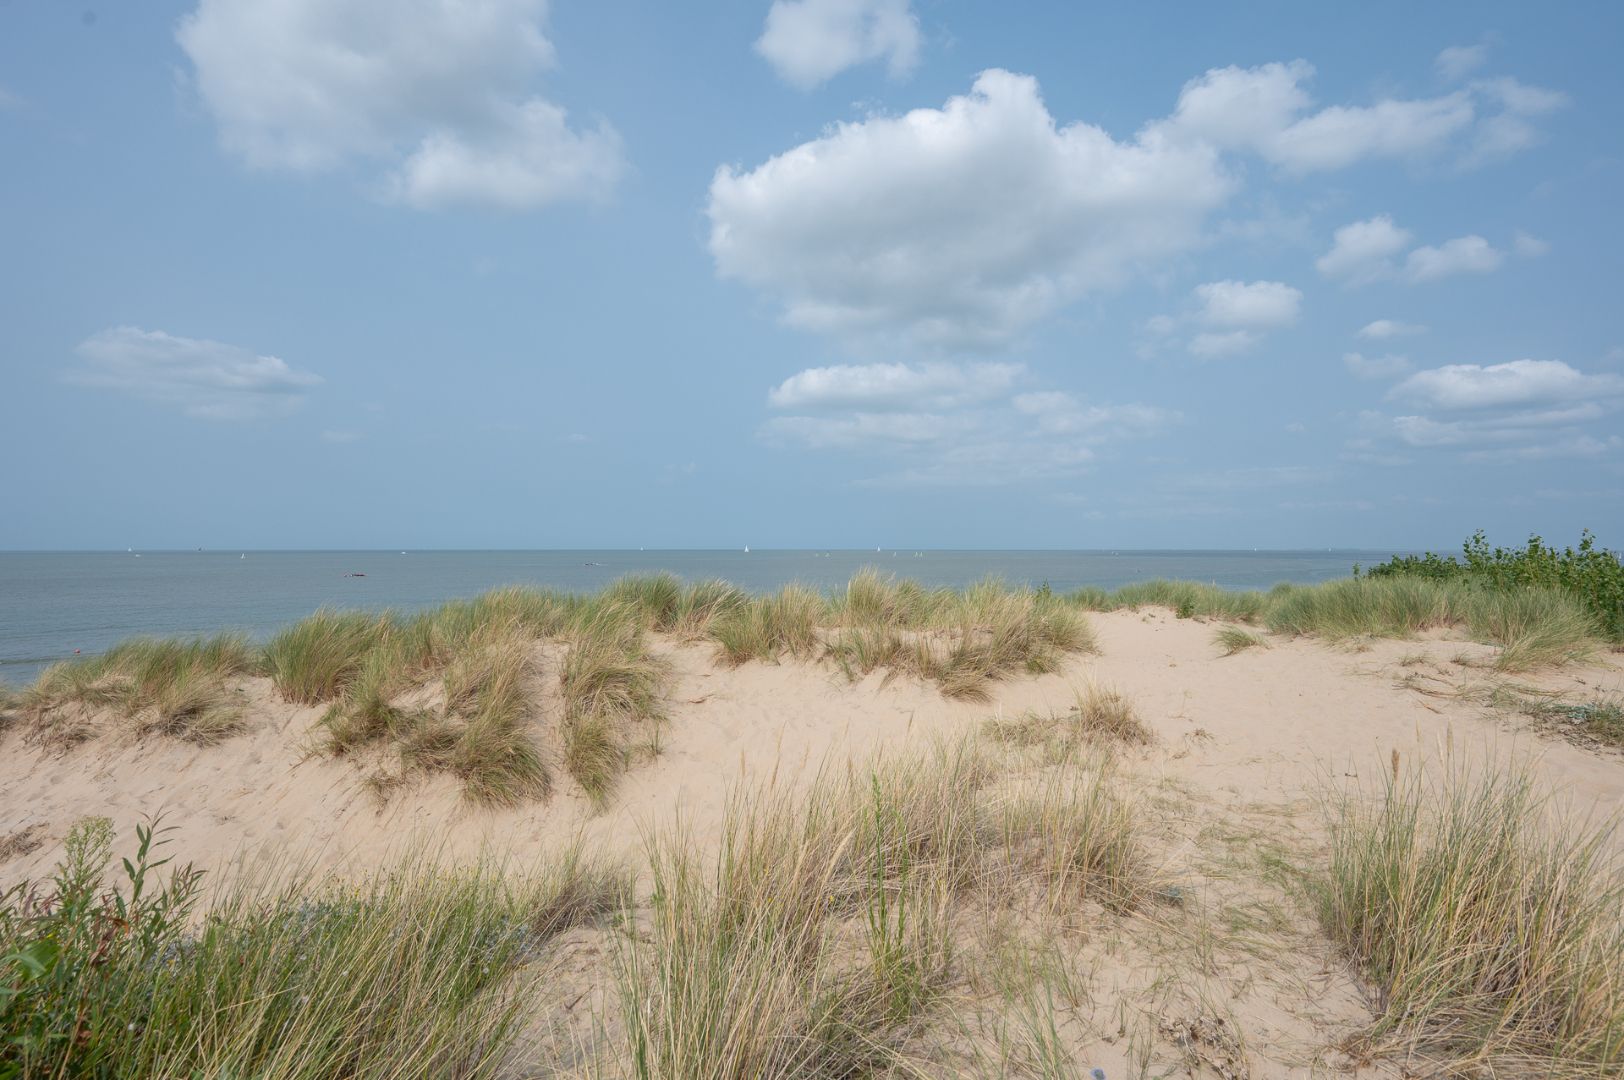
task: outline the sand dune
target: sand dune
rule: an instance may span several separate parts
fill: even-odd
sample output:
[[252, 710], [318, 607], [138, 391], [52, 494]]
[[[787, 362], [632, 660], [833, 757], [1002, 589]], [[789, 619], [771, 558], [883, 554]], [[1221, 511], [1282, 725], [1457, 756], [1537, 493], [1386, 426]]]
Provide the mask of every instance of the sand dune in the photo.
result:
[[[1380, 776], [1393, 759], [1529, 758], [1542, 781], [1575, 805], [1608, 816], [1624, 810], [1624, 757], [1551, 737], [1486, 704], [1491, 648], [1445, 637], [1334, 648], [1310, 639], [1283, 639], [1224, 658], [1212, 642], [1213, 624], [1148, 610], [1093, 615], [1100, 654], [1070, 656], [1059, 673], [996, 683], [991, 703], [946, 700], [933, 685], [872, 675], [854, 685], [827, 665], [793, 663], [717, 667], [711, 646], [656, 642], [672, 666], [668, 716], [653, 750], [627, 774], [606, 806], [597, 809], [562, 771], [551, 798], [514, 809], [473, 808], [449, 778], [419, 780], [380, 798], [363, 783], [364, 764], [313, 756], [306, 733], [322, 710], [278, 702], [267, 680], [244, 680], [249, 730], [214, 747], [106, 735], [59, 755], [31, 747], [14, 731], [0, 745], [0, 884], [47, 873], [72, 822], [89, 815], [107, 815], [124, 830], [144, 814], [162, 811], [182, 857], [212, 868], [282, 852], [348, 876], [383, 864], [400, 851], [427, 842], [452, 859], [496, 849], [520, 861], [539, 859], [575, 837], [634, 861], [647, 835], [680, 823], [703, 843], [720, 829], [731, 790], [755, 786], [803, 787], [821, 769], [976, 732], [990, 719], [1064, 712], [1090, 681], [1120, 690], [1155, 736], [1147, 746], [1124, 749], [1121, 768], [1144, 801], [1163, 874], [1193, 900], [1175, 913], [1113, 929], [1079, 921], [1072, 956], [1087, 987], [1057, 1036], [1118, 1077], [1146, 1058], [1185, 1060], [1191, 1075], [1287, 1076], [1352, 1068], [1336, 1046], [1370, 1020], [1366, 991], [1277, 884], [1260, 881], [1248, 852], [1276, 848], [1311, 858], [1324, 833], [1315, 799], [1330, 786]], [[557, 1010], [532, 1032], [532, 1052], [562, 1064], [614, 1026], [603, 930], [582, 930], [550, 959]], [[947, 1074], [975, 1055], [973, 1018], [997, 1007], [996, 974], [970, 967], [957, 978], [956, 1032], [936, 1032], [930, 1055]], [[1624, 691], [1624, 670], [1605, 663], [1518, 678], [1519, 683], [1582, 694]], [[544, 654], [534, 688], [537, 732], [551, 754], [560, 701]], [[964, 930], [967, 951], [997, 952], [986, 935], [1020, 934], [1022, 916], [1003, 917], [995, 902]], [[1204, 919], [1229, 928], [1198, 949]], [[1166, 989], [1169, 968], [1182, 973], [1178, 992]]]

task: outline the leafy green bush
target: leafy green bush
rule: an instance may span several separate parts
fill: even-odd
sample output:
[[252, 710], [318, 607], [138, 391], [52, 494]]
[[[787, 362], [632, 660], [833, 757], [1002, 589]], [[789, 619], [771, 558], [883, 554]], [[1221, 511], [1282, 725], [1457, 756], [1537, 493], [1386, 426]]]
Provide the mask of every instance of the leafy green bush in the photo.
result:
[[1624, 563], [1617, 552], [1596, 547], [1595, 537], [1585, 529], [1578, 546], [1559, 550], [1546, 544], [1540, 536], [1533, 534], [1523, 548], [1490, 547], [1481, 529], [1463, 544], [1462, 557], [1446, 556], [1430, 552], [1417, 556], [1398, 556], [1363, 571], [1366, 576], [1377, 578], [1413, 577], [1436, 581], [1462, 580], [1501, 592], [1530, 585], [1560, 590], [1574, 595], [1596, 619], [1606, 636], [1614, 642], [1624, 642]]
[[161, 949], [179, 939], [185, 921], [196, 900], [201, 873], [188, 865], [173, 871], [168, 881], [153, 889], [155, 873], [170, 860], [155, 857], [165, 831], [155, 818], [139, 828], [136, 858], [121, 861], [128, 888], [102, 889], [103, 872], [111, 857], [112, 825], [106, 818], [88, 818], [74, 826], [65, 840], [65, 854], [47, 889], [21, 884], [0, 895], [0, 1080], [39, 1075], [88, 1076], [70, 1065], [104, 1034], [99, 1020], [110, 1002], [124, 996], [127, 973], [150, 964]]

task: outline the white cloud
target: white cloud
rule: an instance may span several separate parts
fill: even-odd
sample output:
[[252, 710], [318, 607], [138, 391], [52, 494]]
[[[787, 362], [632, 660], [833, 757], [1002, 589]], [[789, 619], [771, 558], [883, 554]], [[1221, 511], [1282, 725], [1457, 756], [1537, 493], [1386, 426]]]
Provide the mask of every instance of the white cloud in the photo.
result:
[[1395, 271], [1393, 258], [1410, 245], [1412, 234], [1394, 223], [1390, 216], [1382, 214], [1367, 220], [1352, 223], [1334, 230], [1332, 249], [1316, 261], [1316, 267], [1322, 275], [1343, 279], [1352, 284], [1362, 284], [1392, 275]]
[[1487, 273], [1499, 268], [1505, 256], [1480, 236], [1474, 234], [1449, 240], [1437, 246], [1422, 246], [1410, 250], [1402, 265], [1396, 259], [1413, 241], [1412, 234], [1394, 223], [1390, 216], [1383, 214], [1366, 220], [1348, 224], [1334, 231], [1332, 249], [1316, 260], [1316, 267], [1323, 276], [1342, 279], [1347, 285], [1362, 285], [1385, 279], [1397, 278], [1409, 283], [1422, 283], [1461, 273]]
[[186, 338], [122, 325], [102, 331], [81, 342], [76, 351], [87, 367], [67, 374], [68, 380], [78, 385], [107, 389], [177, 408], [191, 416], [216, 420], [244, 420], [285, 413], [302, 402], [305, 391], [324, 382], [319, 375], [294, 369], [281, 359], [215, 341]]
[[314, 172], [354, 165], [381, 170], [376, 185], [384, 195], [421, 207], [473, 202], [505, 209], [526, 209], [559, 199], [600, 197], [622, 171], [619, 140], [605, 124], [584, 132], [570, 129], [562, 109], [533, 94], [533, 80], [555, 57], [542, 28], [547, 12], [546, 0], [482, 0], [468, 5], [436, 0], [202, 0], [177, 28], [177, 38], [195, 67], [195, 87], [217, 122], [225, 149], [252, 167]]
[[1187, 347], [1190, 354], [1203, 358], [1213, 358], [1237, 354], [1249, 350], [1261, 340], [1260, 334], [1245, 329], [1225, 332], [1201, 332], [1192, 337]]
[[1143, 269], [1197, 244], [1204, 215], [1227, 197], [1233, 186], [1210, 146], [1173, 143], [1151, 132], [1125, 143], [1086, 123], [1056, 126], [1031, 78], [993, 69], [979, 75], [970, 94], [950, 99], [944, 107], [846, 123], [751, 170], [719, 168], [710, 189], [711, 250], [719, 273], [781, 296], [789, 324], [851, 338], [900, 336], [913, 342], [964, 347], [1004, 344], [1059, 305], [1090, 290], [1118, 285]]
[[[1253, 152], [1293, 173], [1338, 168], [1371, 159], [1450, 153], [1465, 161], [1489, 119], [1529, 115], [1562, 95], [1509, 80], [1481, 80], [1441, 97], [1316, 108], [1304, 86], [1314, 69], [1298, 61], [1211, 70], [1183, 86], [1174, 111], [1121, 140], [1088, 122], [1059, 123], [1045, 106], [1034, 78], [996, 69], [981, 72], [968, 93], [935, 107], [844, 122], [758, 165], [722, 165], [709, 190], [710, 248], [719, 277], [741, 281], [781, 302], [785, 323], [873, 348], [901, 343], [962, 349], [1004, 347], [1045, 316], [1088, 293], [1119, 286], [1215, 239], [1207, 218], [1239, 188], [1244, 172], [1225, 152]], [[1354, 283], [1406, 276], [1402, 257], [1413, 237], [1384, 215], [1339, 229], [1336, 246], [1318, 261], [1322, 273]], [[1484, 256], [1463, 237], [1415, 256], [1417, 281]]]
[[565, 198], [599, 199], [613, 186], [623, 167], [619, 135], [606, 126], [581, 134], [568, 128], [563, 110], [542, 100], [532, 100], [521, 105], [502, 108], [501, 122], [478, 134], [442, 131], [429, 134], [405, 161], [391, 182], [391, 191], [400, 200], [421, 209], [457, 204], [483, 205], [508, 210], [527, 210]]
[[1503, 254], [1491, 246], [1482, 236], [1470, 235], [1450, 240], [1439, 246], [1423, 246], [1411, 251], [1406, 259], [1404, 275], [1407, 280], [1413, 282], [1431, 281], [1461, 273], [1491, 273], [1505, 261]]
[[1228, 67], [1209, 71], [1184, 85], [1174, 115], [1161, 126], [1171, 138], [1195, 138], [1226, 149], [1250, 150], [1294, 175], [1336, 169], [1374, 158], [1418, 158], [1457, 149], [1463, 164], [1469, 165], [1519, 150], [1535, 141], [1536, 133], [1528, 119], [1565, 104], [1565, 95], [1508, 79], [1476, 80], [1467, 87], [1438, 97], [1419, 99], [1386, 98], [1369, 105], [1332, 105], [1310, 113], [1313, 102], [1303, 86], [1314, 74], [1313, 66], [1300, 60], [1251, 68]]
[[917, 64], [920, 42], [918, 19], [910, 9], [909, 0], [774, 0], [755, 48], [785, 81], [804, 89], [814, 88], [845, 69], [884, 58], [893, 77], [907, 76]]
[[930, 410], [956, 407], [997, 396], [1007, 391], [1024, 372], [1023, 365], [1011, 363], [950, 364], [932, 363], [917, 365], [896, 364], [846, 365], [807, 369], [794, 375], [769, 392], [768, 399], [771, 406], [787, 409], [858, 408], [876, 409], [905, 408]]
[[322, 441], [334, 444], [346, 444], [360, 441], [363, 437], [362, 433], [353, 430], [337, 429], [322, 430], [321, 437]]
[[1386, 319], [1378, 319], [1367, 324], [1358, 331], [1358, 336], [1373, 340], [1382, 340], [1425, 333], [1427, 329], [1424, 325], [1407, 323]]
[[1331, 106], [1304, 116], [1313, 101], [1301, 85], [1313, 76], [1314, 67], [1300, 60], [1288, 64], [1274, 63], [1247, 69], [1233, 67], [1214, 69], [1186, 84], [1168, 128], [1231, 149], [1248, 149], [1288, 171], [1299, 174], [1341, 168], [1367, 158], [1410, 156], [1438, 149], [1453, 136], [1471, 126], [1476, 115], [1470, 94], [1457, 92], [1433, 99], [1383, 100], [1369, 106]]
[[1396, 399], [1414, 401], [1430, 407], [1449, 410], [1462, 410], [1582, 401], [1624, 395], [1624, 376], [1612, 374], [1586, 375], [1561, 361], [1524, 359], [1495, 365], [1458, 364], [1417, 372], [1393, 389], [1391, 396]]
[[1624, 440], [1617, 436], [1601, 439], [1588, 435], [1577, 435], [1553, 442], [1514, 447], [1475, 450], [1464, 455], [1466, 460], [1486, 463], [1532, 461], [1556, 459], [1597, 457], [1618, 451], [1624, 444]]
[[1047, 390], [1010, 394], [1013, 384], [1026, 373], [1020, 364], [939, 364], [913, 366], [887, 364], [808, 369], [786, 380], [768, 395], [775, 408], [802, 410], [800, 415], [771, 417], [760, 429], [761, 438], [772, 444], [847, 453], [879, 463], [879, 470], [854, 482], [883, 487], [959, 486], [1025, 482], [1074, 474], [1094, 462], [1101, 448], [1115, 442], [1154, 436], [1180, 420], [1177, 412], [1138, 403], [1086, 403], [1067, 391]]
[[[1225, 280], [1198, 285], [1192, 291], [1193, 307], [1177, 318], [1165, 315], [1153, 317], [1145, 327], [1155, 338], [1166, 339], [1181, 326], [1192, 323], [1210, 328], [1196, 333], [1185, 343], [1188, 353], [1204, 359], [1235, 355], [1249, 350], [1263, 340], [1265, 331], [1292, 324], [1298, 319], [1302, 295], [1299, 290], [1280, 282]], [[1156, 341], [1141, 343], [1139, 350], [1141, 356], [1153, 356], [1159, 348]]]
[[1390, 354], [1380, 357], [1367, 357], [1357, 352], [1344, 353], [1343, 361], [1348, 370], [1357, 377], [1363, 379], [1383, 379], [1394, 378], [1408, 373], [1412, 366], [1407, 358], [1403, 356]]
[[1265, 328], [1281, 327], [1296, 322], [1303, 293], [1281, 282], [1260, 281], [1248, 283], [1232, 280], [1225, 280], [1196, 286], [1194, 292], [1202, 306], [1200, 318], [1207, 324], [1220, 327]]
[[1513, 239], [1513, 248], [1520, 257], [1539, 257], [1549, 253], [1551, 247], [1549, 243], [1522, 230], [1516, 230]]
[[1348, 443], [1351, 450], [1375, 451], [1383, 440], [1417, 449], [1456, 452], [1464, 462], [1512, 462], [1552, 458], [1602, 455], [1624, 447], [1624, 440], [1607, 430], [1600, 438], [1587, 427], [1608, 421], [1624, 402], [1624, 375], [1586, 375], [1559, 361], [1522, 360], [1496, 365], [1451, 365], [1415, 373], [1391, 390], [1388, 397], [1443, 414], [1442, 418], [1424, 413], [1390, 416], [1375, 411], [1362, 413], [1359, 422], [1366, 436]]
[[1016, 395], [1011, 402], [1017, 412], [1034, 418], [1041, 432], [1049, 434], [1109, 436], [1118, 437], [1151, 435], [1166, 429], [1180, 418], [1177, 412], [1143, 404], [1107, 405], [1084, 405], [1071, 394], [1059, 390]]
[[763, 427], [763, 434], [769, 441], [799, 443], [811, 449], [851, 448], [881, 443], [933, 443], [972, 432], [979, 424], [975, 417], [909, 412], [858, 412], [842, 416], [788, 416], [771, 418]]
[[1459, 81], [1467, 75], [1481, 67], [1487, 60], [1488, 47], [1481, 44], [1470, 46], [1452, 46], [1444, 49], [1435, 57], [1434, 65], [1439, 75], [1452, 82]]
[[1532, 119], [1547, 114], [1565, 106], [1569, 101], [1567, 94], [1527, 85], [1510, 78], [1475, 81], [1471, 86], [1479, 95], [1500, 105], [1500, 112], [1486, 119], [1478, 127], [1472, 150], [1467, 159], [1467, 164], [1477, 164], [1509, 156], [1537, 144], [1542, 138]]

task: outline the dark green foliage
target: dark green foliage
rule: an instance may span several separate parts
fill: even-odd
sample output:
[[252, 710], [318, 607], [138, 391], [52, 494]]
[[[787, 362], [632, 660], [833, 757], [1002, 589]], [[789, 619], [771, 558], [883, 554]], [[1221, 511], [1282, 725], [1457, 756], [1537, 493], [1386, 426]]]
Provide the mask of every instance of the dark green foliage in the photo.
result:
[[1502, 592], [1529, 586], [1552, 588], [1574, 595], [1598, 623], [1607, 637], [1615, 643], [1624, 642], [1624, 563], [1617, 552], [1597, 547], [1594, 536], [1585, 529], [1577, 548], [1555, 549], [1533, 534], [1523, 548], [1490, 547], [1481, 529], [1463, 544], [1463, 555], [1456, 557], [1429, 552], [1419, 556], [1399, 556], [1363, 571], [1369, 577], [1414, 577], [1437, 581], [1464, 581]]
[[156, 872], [170, 861], [155, 855], [168, 842], [156, 818], [139, 828], [136, 856], [122, 861], [126, 885], [104, 890], [101, 877], [111, 858], [112, 826], [106, 818], [90, 818], [74, 826], [65, 841], [65, 853], [53, 879], [42, 889], [23, 883], [0, 895], [0, 1080], [48, 1074], [73, 1077], [101, 1075], [91, 1065], [111, 1031], [123, 1025], [105, 1018], [127, 994], [130, 977], [154, 963], [161, 949], [179, 942], [187, 916], [196, 901], [201, 872], [187, 866], [173, 871], [167, 883], [158, 883]]

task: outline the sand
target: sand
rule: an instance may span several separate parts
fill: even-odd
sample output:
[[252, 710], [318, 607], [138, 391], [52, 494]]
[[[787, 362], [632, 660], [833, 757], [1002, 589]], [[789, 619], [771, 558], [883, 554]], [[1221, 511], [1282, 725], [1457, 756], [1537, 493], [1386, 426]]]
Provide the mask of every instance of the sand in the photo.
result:
[[[598, 810], [559, 768], [552, 798], [511, 811], [471, 808], [448, 779], [415, 783], [381, 800], [366, 788], [357, 765], [311, 756], [306, 732], [322, 711], [280, 703], [264, 680], [244, 681], [250, 730], [215, 747], [107, 735], [60, 755], [34, 749], [15, 732], [0, 740], [0, 886], [48, 873], [74, 820], [104, 814], [126, 835], [143, 814], [162, 811], [182, 856], [210, 869], [280, 853], [344, 874], [359, 873], [426, 839], [454, 859], [497, 848], [519, 862], [544, 858], [574, 837], [635, 860], [646, 835], [679, 822], [699, 838], [716, 833], [731, 790], [740, 784], [804, 784], [821, 767], [976, 730], [990, 718], [1065, 711], [1078, 687], [1091, 679], [1122, 691], [1157, 737], [1149, 747], [1127, 751], [1123, 769], [1161, 810], [1155, 826], [1164, 865], [1199, 892], [1198, 911], [1233, 928], [1247, 911], [1259, 911], [1255, 949], [1232, 933], [1194, 961], [1177, 923], [1087, 938], [1075, 962], [1087, 967], [1088, 1000], [1071, 1006], [1065, 1038], [1116, 1077], [1134, 1066], [1134, 1054], [1182, 1055], [1190, 1075], [1338, 1075], [1351, 1066], [1335, 1046], [1369, 1020], [1368, 990], [1340, 963], [1299, 907], [1246, 870], [1244, 852], [1265, 840], [1309, 859], [1323, 834], [1317, 801], [1328, 786], [1375, 780], [1393, 759], [1530, 760], [1543, 782], [1574, 806], [1606, 817], [1624, 811], [1624, 755], [1574, 744], [1486, 704], [1493, 648], [1449, 638], [1339, 646], [1286, 638], [1224, 658], [1212, 643], [1213, 625], [1152, 610], [1091, 615], [1101, 652], [1070, 658], [1061, 673], [997, 683], [991, 703], [949, 702], [930, 684], [875, 675], [853, 685], [827, 665], [792, 663], [717, 667], [710, 646], [659, 642], [675, 673], [658, 753], [626, 775], [607, 806]], [[556, 959], [563, 1031], [609, 1004], [602, 994], [604, 943], [585, 933]], [[1514, 678], [1516, 683], [1581, 696], [1624, 692], [1624, 672], [1614, 654], [1591, 665]], [[972, 970], [960, 977], [961, 1015], [977, 1015], [995, 995]], [[544, 657], [537, 687], [540, 731], [554, 727], [560, 703]], [[1162, 1000], [1157, 978], [1169, 963], [1188, 974], [1184, 990]], [[1135, 1018], [1111, 1036], [1124, 1000]], [[975, 933], [1004, 932], [992, 911]], [[1224, 1024], [1241, 1028], [1237, 1044], [1226, 1049]], [[1397, 1064], [1359, 1075], [1397, 1074]], [[1197, 1007], [1213, 997], [1223, 1009]]]

